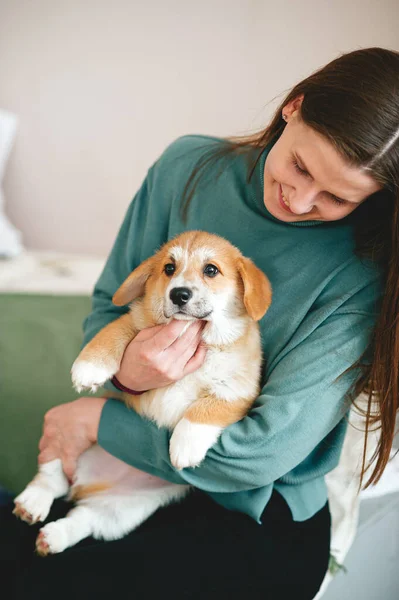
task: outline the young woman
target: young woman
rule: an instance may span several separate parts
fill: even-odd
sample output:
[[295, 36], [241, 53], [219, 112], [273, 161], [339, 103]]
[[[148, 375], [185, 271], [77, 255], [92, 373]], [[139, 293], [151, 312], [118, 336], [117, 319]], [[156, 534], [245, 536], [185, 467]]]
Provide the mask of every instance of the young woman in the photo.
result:
[[[273, 286], [273, 303], [261, 323], [264, 357], [262, 391], [250, 415], [226, 430], [198, 468], [176, 471], [169, 461], [169, 434], [116, 401], [85, 397], [53, 409], [46, 415], [39, 459], [42, 463], [61, 456], [66, 474], [72, 478], [78, 456], [94, 442], [135, 467], [174, 482], [192, 484], [197, 490], [182, 502], [160, 510], [132, 534], [117, 542], [100, 543], [89, 540], [48, 560], [32, 556], [33, 539], [37, 533], [3, 515], [8, 558], [18, 556], [17, 598], [107, 597], [111, 594], [153, 599], [170, 593], [175, 598], [313, 599], [329, 566], [330, 520], [324, 476], [337, 465], [345, 432], [348, 407], [362, 390], [369, 394], [368, 426], [377, 421], [382, 431], [371, 482], [377, 481], [387, 462], [393, 438], [398, 401], [399, 315], [399, 53], [373, 47], [343, 55], [297, 85], [283, 101], [267, 129], [244, 139], [225, 140], [191, 135], [175, 141], [155, 163], [131, 205], [93, 296], [93, 309], [85, 323], [85, 343], [122, 311], [111, 304], [112, 295], [129, 273], [164, 242], [184, 230], [201, 229], [225, 236], [267, 274]], [[201, 323], [194, 324], [179, 338], [184, 322], [175, 322], [142, 331], [128, 346], [116, 380], [136, 392], [163, 386], [197, 369], [207, 357], [201, 342]], [[66, 510], [59, 502], [49, 518]]]

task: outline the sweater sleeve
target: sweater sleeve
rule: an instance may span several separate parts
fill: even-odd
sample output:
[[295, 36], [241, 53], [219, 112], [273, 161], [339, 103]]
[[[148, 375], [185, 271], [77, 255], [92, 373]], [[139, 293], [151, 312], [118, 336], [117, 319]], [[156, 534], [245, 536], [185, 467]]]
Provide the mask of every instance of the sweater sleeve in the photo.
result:
[[99, 444], [107, 451], [135, 467], [175, 483], [188, 483], [209, 493], [227, 493], [251, 490], [265, 486], [281, 478], [303, 462], [319, 447], [321, 456], [325, 450], [327, 436], [346, 415], [349, 406], [345, 396], [357, 375], [356, 371], [344, 373], [360, 356], [368, 346], [375, 318], [373, 309], [375, 304], [374, 286], [370, 284], [362, 289], [314, 329], [311, 314], [302, 324], [297, 343], [281, 352], [253, 408], [245, 418], [224, 430], [216, 444], [210, 449], [200, 467], [178, 471], [171, 465], [169, 457], [169, 432], [140, 416], [120, 403], [110, 400], [104, 405], [99, 428]]

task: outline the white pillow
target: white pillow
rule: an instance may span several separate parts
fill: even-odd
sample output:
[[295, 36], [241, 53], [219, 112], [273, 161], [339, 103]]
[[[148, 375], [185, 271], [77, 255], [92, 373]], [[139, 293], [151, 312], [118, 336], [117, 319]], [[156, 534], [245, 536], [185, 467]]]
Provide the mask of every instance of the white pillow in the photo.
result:
[[4, 197], [2, 189], [2, 183], [7, 161], [15, 135], [17, 124], [17, 120], [16, 116], [10, 113], [0, 110], [0, 257], [12, 257], [18, 255], [22, 251], [21, 234], [10, 222], [4, 213]]

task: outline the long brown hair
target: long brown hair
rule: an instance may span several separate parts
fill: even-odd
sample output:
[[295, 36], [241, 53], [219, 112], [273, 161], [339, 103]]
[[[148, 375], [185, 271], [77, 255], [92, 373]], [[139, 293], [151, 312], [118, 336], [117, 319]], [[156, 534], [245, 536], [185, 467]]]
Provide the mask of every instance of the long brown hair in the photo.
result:
[[[248, 180], [252, 177], [256, 165], [264, 149], [280, 136], [285, 126], [282, 116], [283, 108], [291, 101], [303, 95], [300, 116], [306, 124], [325, 137], [350, 166], [364, 169], [382, 186], [382, 190], [367, 199], [356, 211], [355, 229], [356, 253], [359, 257], [367, 257], [379, 263], [383, 274], [385, 291], [369, 348], [350, 369], [358, 369], [358, 376], [348, 395], [353, 402], [362, 392], [367, 395], [366, 432], [362, 468], [362, 478], [371, 465], [376, 463], [365, 487], [378, 481], [389, 459], [394, 435], [399, 393], [399, 52], [380, 48], [367, 48], [342, 55], [297, 84], [283, 100], [267, 128], [253, 135], [230, 139], [204, 154], [191, 174], [184, 189], [182, 210], [184, 218], [198, 182], [207, 165], [235, 153], [246, 153], [253, 157], [248, 165]], [[369, 465], [365, 465], [368, 434], [373, 426], [378, 426], [380, 433], [378, 445]]]

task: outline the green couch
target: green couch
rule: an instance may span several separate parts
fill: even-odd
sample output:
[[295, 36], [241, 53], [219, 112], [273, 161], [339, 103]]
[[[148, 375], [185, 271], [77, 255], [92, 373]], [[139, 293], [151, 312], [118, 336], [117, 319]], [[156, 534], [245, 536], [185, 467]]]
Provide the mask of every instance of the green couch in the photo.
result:
[[0, 297], [0, 484], [16, 493], [22, 490], [36, 472], [38, 445], [41, 434], [44, 413], [52, 406], [72, 400], [78, 396], [71, 386], [70, 368], [80, 349], [82, 341], [82, 323], [85, 317], [90, 311], [91, 301], [88, 296], [58, 296], [2, 293]]

